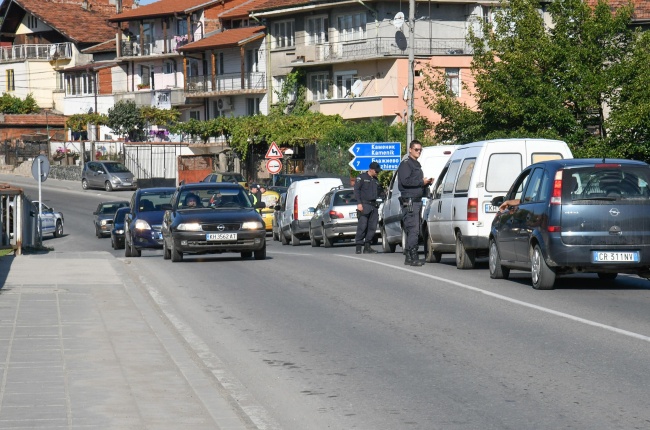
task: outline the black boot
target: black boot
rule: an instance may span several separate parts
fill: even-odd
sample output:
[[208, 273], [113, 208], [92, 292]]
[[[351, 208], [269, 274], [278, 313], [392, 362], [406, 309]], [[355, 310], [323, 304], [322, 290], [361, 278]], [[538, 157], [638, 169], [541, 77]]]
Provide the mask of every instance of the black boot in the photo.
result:
[[425, 261], [419, 260], [418, 253], [418, 248], [416, 247], [410, 249], [411, 261], [411, 266], [417, 266], [415, 267], [423, 266]]
[[412, 265], [413, 262], [412, 255], [409, 248], [405, 248], [404, 251], [405, 259], [404, 264], [409, 266]]
[[372, 248], [370, 243], [365, 243], [365, 245], [363, 251], [364, 254], [374, 254], [378, 253], [377, 251]]
[[357, 243], [356, 248], [356, 254], [361, 254], [362, 252], [362, 245], [358, 245]]

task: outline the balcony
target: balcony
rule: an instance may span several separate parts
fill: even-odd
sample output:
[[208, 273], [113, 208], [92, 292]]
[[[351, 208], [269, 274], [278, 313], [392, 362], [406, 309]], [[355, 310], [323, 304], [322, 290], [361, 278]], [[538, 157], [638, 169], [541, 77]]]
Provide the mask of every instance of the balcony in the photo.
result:
[[223, 92], [235, 93], [239, 92], [243, 93], [250, 92], [262, 92], [266, 90], [266, 81], [264, 72], [250, 72], [244, 74], [244, 84], [242, 87], [242, 77], [241, 73], [235, 73], [219, 75], [215, 76], [215, 84], [213, 88], [212, 75], [203, 75], [187, 77], [187, 93], [200, 93]]
[[73, 55], [72, 43], [66, 42], [67, 43], [47, 44], [30, 44], [16, 45], [0, 48], [0, 62], [22, 61], [26, 60], [35, 59], [49, 60], [51, 61], [59, 59], [71, 59]]
[[167, 55], [171, 54], [178, 55], [177, 49], [187, 44], [188, 42], [187, 36], [173, 36], [167, 40], [161, 39], [152, 41], [148, 38], [145, 38], [145, 42], [141, 45], [137, 37], [132, 40], [123, 40], [121, 43], [121, 57], [143, 56], [160, 55]]
[[[406, 43], [398, 45], [394, 37], [386, 38], [376, 38], [346, 42], [330, 42], [314, 46], [314, 50], [305, 50], [305, 62], [327, 62], [350, 61], [390, 56], [408, 56], [408, 48]], [[414, 53], [417, 56], [467, 55], [472, 55], [472, 48], [467, 43], [465, 39], [441, 39], [419, 38], [415, 40]]]

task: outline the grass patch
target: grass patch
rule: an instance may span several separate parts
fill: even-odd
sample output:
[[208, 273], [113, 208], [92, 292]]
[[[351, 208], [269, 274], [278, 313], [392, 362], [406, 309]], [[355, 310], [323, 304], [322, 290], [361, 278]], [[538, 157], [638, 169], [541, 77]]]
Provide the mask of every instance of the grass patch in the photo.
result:
[[14, 250], [10, 248], [8, 249], [0, 249], [0, 257], [8, 255], [13, 253], [14, 251]]

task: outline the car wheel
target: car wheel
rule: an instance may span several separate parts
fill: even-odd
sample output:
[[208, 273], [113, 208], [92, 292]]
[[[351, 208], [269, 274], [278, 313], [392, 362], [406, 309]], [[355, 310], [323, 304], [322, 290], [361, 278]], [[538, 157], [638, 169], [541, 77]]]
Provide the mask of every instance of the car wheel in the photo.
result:
[[390, 244], [387, 239], [387, 236], [384, 225], [381, 229], [382, 243], [382, 249], [383, 253], [394, 253], [396, 249], [396, 244]]
[[131, 257], [131, 247], [128, 240], [127, 240], [125, 236], [125, 257]]
[[532, 285], [534, 289], [543, 290], [548, 290], [553, 289], [556, 277], [556, 273], [547, 265], [544, 258], [539, 245], [535, 245], [531, 254], [531, 265]]
[[167, 246], [166, 239], [165, 241], [163, 237], [163, 257], [165, 260], [169, 260], [171, 257], [171, 252]]
[[310, 234], [309, 232], [310, 242], [312, 247], [319, 247], [320, 245], [320, 241], [314, 238], [313, 231], [310, 227]]
[[425, 242], [425, 258], [426, 262], [432, 262], [439, 263], [441, 260], [441, 253], [436, 251], [433, 251], [433, 242], [429, 235], [427, 233], [427, 238]]
[[253, 256], [253, 252], [251, 251], [245, 251], [241, 252], [241, 258], [244, 259], [251, 258]]
[[181, 262], [183, 259], [183, 254], [182, 252], [177, 250], [174, 241], [172, 241], [171, 246], [170, 252], [171, 254], [171, 258], [172, 262]]
[[106, 181], [105, 184], [105, 189], [108, 193], [109, 192], [113, 191], [113, 188], [110, 182], [111, 181]]
[[280, 229], [279, 234], [279, 235], [282, 245], [288, 245], [289, 243], [288, 239], [284, 233]]
[[615, 280], [617, 277], [618, 273], [597, 273], [599, 279], [608, 281]]
[[508, 279], [510, 273], [510, 269], [502, 266], [498, 249], [497, 245], [494, 239], [491, 239], [489, 247], [489, 267], [490, 277], [493, 279]]
[[300, 244], [300, 239], [291, 231], [290, 230], [291, 238], [291, 245], [294, 246], [299, 246]]
[[273, 226], [272, 231], [272, 237], [273, 241], [279, 241], [279, 235], [277, 233], [276, 228], [277, 227]]
[[111, 245], [112, 249], [117, 250], [117, 246], [112, 235], [111, 236]]
[[266, 244], [264, 244], [263, 248], [254, 251], [254, 259], [257, 260], [265, 260], [266, 258]]
[[325, 232], [326, 231], [323, 231], [322, 240], [323, 240], [323, 244], [325, 248], [329, 248], [333, 246], [334, 242], [335, 241], [329, 238], [328, 238]]
[[54, 230], [53, 236], [56, 238], [61, 237], [63, 234], [63, 226], [61, 221], [59, 219], [56, 223], [55, 232]]
[[89, 188], [88, 183], [86, 179], [82, 179], [81, 184], [83, 190], [87, 190]]
[[459, 232], [456, 236], [456, 264], [457, 268], [462, 270], [473, 269], [475, 266], [475, 262], [476, 254], [474, 250], [467, 250], [464, 245], [462, 241], [462, 234]]
[[101, 235], [99, 227], [95, 224], [95, 232], [96, 236], [98, 239], [101, 238]]
[[141, 250], [135, 247], [135, 246], [132, 241], [131, 246], [131, 256], [134, 257], [141, 257]]

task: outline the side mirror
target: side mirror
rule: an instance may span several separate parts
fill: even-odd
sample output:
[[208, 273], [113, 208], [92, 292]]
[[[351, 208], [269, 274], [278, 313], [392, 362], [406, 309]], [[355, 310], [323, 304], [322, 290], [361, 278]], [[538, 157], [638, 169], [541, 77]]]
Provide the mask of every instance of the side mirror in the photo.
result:
[[276, 211], [280, 211], [281, 210], [281, 206], [280, 205], [276, 205], [272, 208]]
[[505, 200], [505, 196], [496, 196], [498, 197], [494, 197], [491, 201], [491, 205], [497, 207], [501, 206], [501, 205]]

